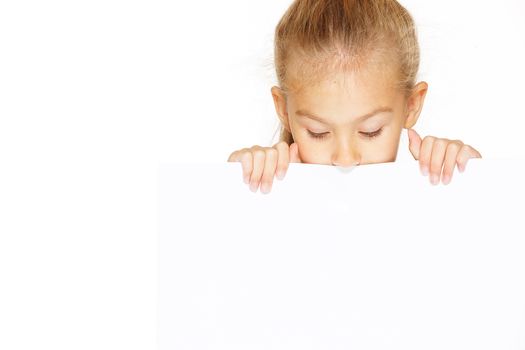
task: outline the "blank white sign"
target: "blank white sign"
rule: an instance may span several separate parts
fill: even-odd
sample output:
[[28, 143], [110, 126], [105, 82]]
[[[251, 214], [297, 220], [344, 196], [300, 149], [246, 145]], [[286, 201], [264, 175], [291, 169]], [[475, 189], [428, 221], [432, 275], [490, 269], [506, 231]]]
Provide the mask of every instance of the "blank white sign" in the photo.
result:
[[432, 186], [420, 173], [417, 162], [364, 165], [344, 174], [336, 167], [307, 164], [291, 164], [284, 181], [275, 181], [271, 194], [252, 193], [243, 182], [240, 163], [194, 164], [164, 164], [159, 167], [159, 230], [160, 234], [159, 349], [356, 349], [525, 349], [525, 225], [524, 221], [525, 171], [523, 163], [501, 160], [471, 159], [465, 173], [455, 173], [451, 185]]

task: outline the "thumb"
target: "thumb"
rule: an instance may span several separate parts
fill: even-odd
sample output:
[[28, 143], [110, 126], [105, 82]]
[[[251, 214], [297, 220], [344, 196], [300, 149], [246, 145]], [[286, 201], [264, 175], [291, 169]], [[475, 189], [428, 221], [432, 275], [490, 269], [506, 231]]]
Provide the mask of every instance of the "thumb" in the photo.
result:
[[418, 160], [422, 141], [420, 136], [419, 135], [415, 130], [411, 129], [407, 129], [407, 131], [409, 139], [409, 149], [413, 156], [415, 160]]
[[292, 143], [292, 145], [290, 145], [290, 163], [302, 163], [302, 161], [300, 157], [297, 143]]

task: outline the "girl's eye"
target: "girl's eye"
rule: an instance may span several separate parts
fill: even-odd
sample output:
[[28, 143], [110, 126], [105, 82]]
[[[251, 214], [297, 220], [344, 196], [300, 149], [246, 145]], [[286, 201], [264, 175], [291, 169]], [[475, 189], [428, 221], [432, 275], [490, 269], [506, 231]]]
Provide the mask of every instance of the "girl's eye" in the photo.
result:
[[329, 132], [321, 133], [314, 133], [309, 130], [308, 131], [309, 135], [314, 138], [317, 139], [322, 139], [326, 137], [327, 137], [328, 133]]
[[381, 128], [376, 131], [368, 133], [364, 132], [359, 132], [367, 138], [371, 139], [380, 135], [381, 134], [383, 129]]
[[[381, 128], [373, 132], [368, 133], [364, 132], [359, 132], [367, 138], [372, 139], [381, 135], [383, 129]], [[308, 131], [309, 135], [314, 138], [317, 139], [322, 139], [328, 136], [329, 132], [321, 133], [314, 133], [309, 130]]]

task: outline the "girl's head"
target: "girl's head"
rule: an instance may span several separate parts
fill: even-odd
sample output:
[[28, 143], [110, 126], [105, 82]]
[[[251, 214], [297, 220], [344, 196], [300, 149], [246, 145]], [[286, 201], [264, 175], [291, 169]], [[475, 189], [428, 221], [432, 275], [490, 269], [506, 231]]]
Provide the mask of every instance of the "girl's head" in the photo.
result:
[[395, 161], [402, 129], [412, 127], [418, 119], [428, 87], [425, 82], [415, 83], [419, 65], [419, 48], [414, 24], [409, 12], [395, 0], [295, 0], [280, 21], [275, 30], [275, 64], [279, 87], [272, 87], [272, 93], [276, 110], [282, 124], [281, 140], [290, 144], [296, 141], [301, 159], [307, 163], [347, 166]]

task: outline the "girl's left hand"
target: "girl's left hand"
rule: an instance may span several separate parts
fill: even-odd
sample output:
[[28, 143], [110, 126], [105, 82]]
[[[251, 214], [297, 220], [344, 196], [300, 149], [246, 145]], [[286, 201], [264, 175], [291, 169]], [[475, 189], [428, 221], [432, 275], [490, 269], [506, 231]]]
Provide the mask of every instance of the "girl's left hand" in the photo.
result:
[[421, 173], [425, 176], [430, 175], [430, 182], [434, 185], [438, 184], [442, 175], [442, 182], [446, 185], [450, 183], [457, 162], [459, 172], [464, 172], [467, 163], [470, 158], [481, 158], [481, 154], [471, 146], [465, 144], [459, 140], [450, 140], [431, 136], [427, 136], [422, 140], [416, 131], [412, 129], [408, 129], [409, 145], [409, 149], [415, 159], [419, 161]]

